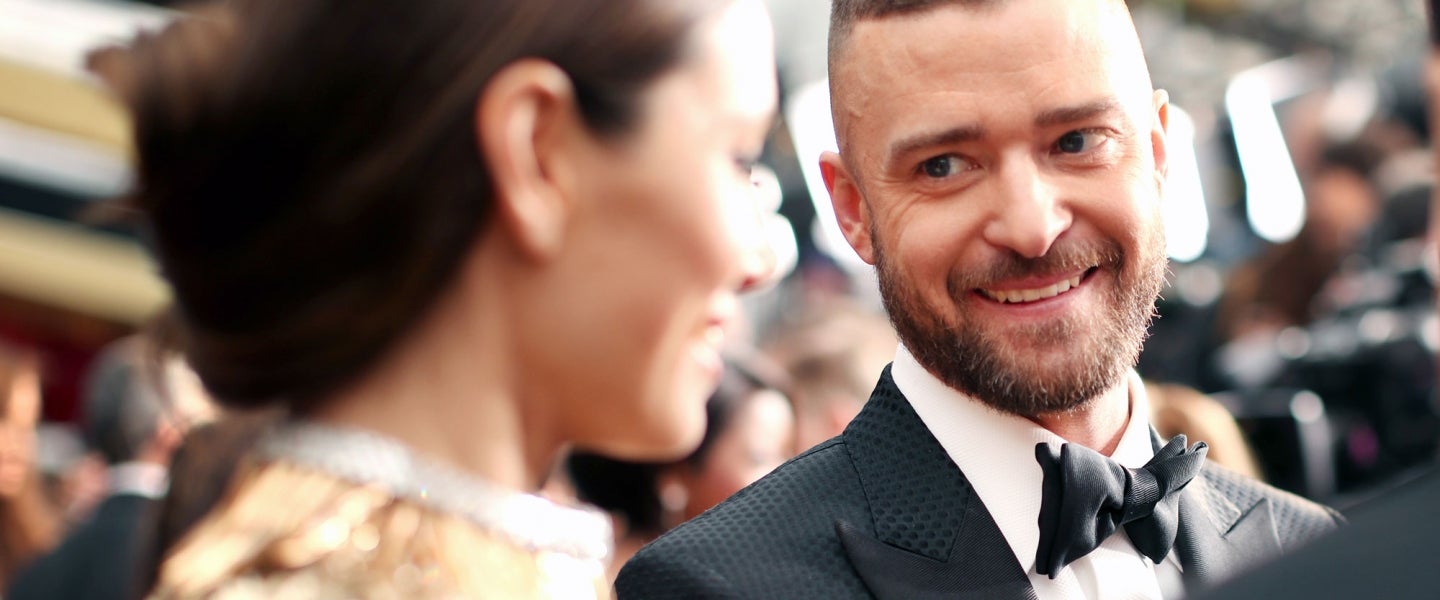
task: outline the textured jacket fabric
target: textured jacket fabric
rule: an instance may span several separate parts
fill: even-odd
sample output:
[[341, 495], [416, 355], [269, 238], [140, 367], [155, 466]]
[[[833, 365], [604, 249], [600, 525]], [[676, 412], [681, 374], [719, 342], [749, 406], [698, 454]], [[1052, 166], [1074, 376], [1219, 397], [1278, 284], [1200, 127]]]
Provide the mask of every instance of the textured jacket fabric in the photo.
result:
[[1265, 565], [1201, 596], [1197, 600], [1300, 599], [1319, 598], [1434, 598], [1440, 595], [1435, 576], [1440, 572], [1440, 550], [1436, 544], [1440, 537], [1440, 469], [1432, 467], [1426, 474], [1390, 491], [1385, 496], [1347, 512], [1352, 518], [1350, 526], [1322, 538], [1297, 552]]
[[[616, 587], [620, 600], [679, 598], [869, 598], [914, 600], [928, 598], [1034, 598], [1033, 589], [990, 514], [967, 481], [894, 384], [887, 367], [865, 408], [841, 435], [802, 454], [718, 506], [646, 546], [620, 572]], [[1212, 463], [1181, 493], [1179, 534], [1176, 546], [1188, 586], [1205, 587], [1334, 529], [1342, 520], [1334, 511], [1220, 468]]]

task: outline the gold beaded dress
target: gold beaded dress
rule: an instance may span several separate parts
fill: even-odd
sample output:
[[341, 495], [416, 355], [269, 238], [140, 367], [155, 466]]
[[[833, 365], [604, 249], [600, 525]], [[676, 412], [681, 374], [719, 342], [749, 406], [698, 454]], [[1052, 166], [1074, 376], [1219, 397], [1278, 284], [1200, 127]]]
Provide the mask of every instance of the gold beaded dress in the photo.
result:
[[222, 502], [181, 540], [165, 560], [151, 598], [161, 600], [198, 598], [235, 599], [449, 598], [586, 599], [611, 597], [604, 567], [613, 543], [608, 519], [599, 511], [563, 506], [538, 496], [502, 489], [452, 467], [427, 460], [400, 443], [371, 432], [298, 422], [285, 424], [263, 437]]

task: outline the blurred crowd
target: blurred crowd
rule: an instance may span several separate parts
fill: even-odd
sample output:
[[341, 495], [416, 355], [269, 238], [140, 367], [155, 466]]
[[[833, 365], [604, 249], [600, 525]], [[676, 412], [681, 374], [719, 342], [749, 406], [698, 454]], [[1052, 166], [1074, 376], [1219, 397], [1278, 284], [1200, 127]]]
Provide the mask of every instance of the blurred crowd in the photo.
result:
[[[1147, 45], [1157, 80], [1197, 117], [1197, 160], [1204, 175], [1209, 248], [1197, 257], [1175, 262], [1138, 370], [1147, 380], [1156, 429], [1210, 442], [1212, 460], [1344, 510], [1403, 481], [1440, 458], [1440, 410], [1434, 366], [1440, 331], [1432, 306], [1439, 268], [1427, 230], [1433, 171], [1416, 59], [1425, 52], [1419, 3], [1380, 3], [1397, 18], [1373, 26], [1399, 35], [1356, 37], [1339, 30], [1328, 3], [1216, 1], [1144, 2], [1136, 15], [1144, 37], [1162, 37], [1144, 29], [1185, 33]], [[118, 597], [119, 590], [142, 590], [153, 581], [160, 556], [219, 499], [232, 470], [272, 414], [234, 415], [215, 407], [185, 362], [152, 343], [155, 332], [118, 328], [85, 358], [83, 372], [58, 368], [46, 349], [16, 338], [0, 346], [0, 588], [5, 598]], [[799, 258], [784, 280], [745, 299], [745, 318], [728, 337], [723, 378], [705, 405], [706, 430], [698, 448], [682, 459], [664, 462], [624, 461], [586, 452], [568, 454], [546, 482], [545, 494], [566, 503], [584, 502], [606, 511], [615, 529], [614, 569], [644, 543], [716, 504], [790, 458], [841, 432], [869, 395], [876, 376], [894, 355], [896, 338], [875, 296], [873, 279], [822, 248], [816, 223], [832, 217], [817, 212], [802, 171], [795, 129], [783, 121], [772, 130], [762, 161], [777, 174]], [[1249, 67], [1274, 57], [1307, 56], [1299, 74], [1316, 82], [1272, 104], [1303, 194], [1303, 226], [1286, 239], [1263, 239], [1247, 220], [1246, 179], [1258, 176], [1242, 169], [1218, 79], [1184, 43], [1232, 48], [1218, 54]], [[1174, 74], [1194, 72], [1192, 90], [1175, 92]], [[809, 77], [802, 66], [787, 67], [783, 55], [781, 79]], [[1369, 94], [1358, 100], [1350, 81], [1364, 75]], [[783, 50], [788, 10], [775, 9]], [[44, 390], [78, 390], [61, 401]], [[1267, 20], [1239, 19], [1254, 10], [1272, 16]], [[43, 409], [64, 400], [73, 407]]]

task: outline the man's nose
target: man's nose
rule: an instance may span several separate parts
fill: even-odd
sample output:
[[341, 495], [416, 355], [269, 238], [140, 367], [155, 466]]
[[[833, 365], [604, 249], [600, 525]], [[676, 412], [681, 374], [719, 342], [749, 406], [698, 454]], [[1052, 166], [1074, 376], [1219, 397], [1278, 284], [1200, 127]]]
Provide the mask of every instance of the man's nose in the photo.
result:
[[1063, 199], [1064, 189], [1045, 177], [1032, 160], [1017, 160], [1005, 165], [993, 182], [996, 188], [990, 207], [989, 219], [983, 230], [984, 240], [995, 246], [1011, 250], [1026, 258], [1037, 258], [1045, 255], [1056, 239], [1071, 227], [1073, 216]]

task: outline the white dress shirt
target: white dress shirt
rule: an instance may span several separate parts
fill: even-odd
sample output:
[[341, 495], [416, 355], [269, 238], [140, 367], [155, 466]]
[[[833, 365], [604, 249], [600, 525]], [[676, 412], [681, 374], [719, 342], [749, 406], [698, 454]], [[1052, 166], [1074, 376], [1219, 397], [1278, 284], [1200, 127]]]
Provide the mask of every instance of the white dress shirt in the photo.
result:
[[[1180, 565], [1172, 551], [1159, 569], [1132, 544], [1122, 528], [1092, 552], [1068, 565], [1053, 579], [1035, 571], [1043, 473], [1033, 450], [1037, 443], [1061, 444], [1067, 441], [1023, 417], [1001, 413], [949, 387], [923, 369], [903, 345], [898, 348], [891, 372], [896, 384], [933, 435], [964, 474], [995, 521], [1040, 599], [1094, 599], [1115, 600], [1175, 598], [1184, 594], [1180, 581]], [[1143, 467], [1153, 456], [1147, 398], [1138, 374], [1129, 372], [1130, 419], [1112, 458], [1129, 469]]]
[[126, 462], [109, 467], [109, 494], [126, 494], [140, 496], [151, 499], [162, 499], [168, 491], [168, 470], [165, 466], [139, 462]]

